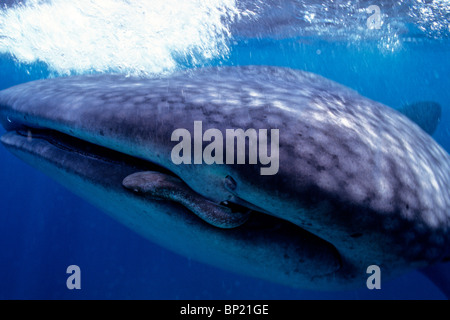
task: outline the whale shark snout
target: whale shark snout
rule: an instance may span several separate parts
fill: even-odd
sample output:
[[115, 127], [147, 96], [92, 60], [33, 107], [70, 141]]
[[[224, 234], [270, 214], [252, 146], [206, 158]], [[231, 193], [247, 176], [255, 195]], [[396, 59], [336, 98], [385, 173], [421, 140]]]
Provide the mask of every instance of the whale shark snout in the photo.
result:
[[[365, 284], [367, 266], [376, 264], [381, 267], [385, 276], [391, 276], [448, 258], [450, 210], [450, 156], [425, 132], [403, 114], [362, 96], [350, 89], [314, 74], [285, 68], [257, 66], [196, 69], [156, 79], [143, 79], [113, 75], [80, 76], [43, 80], [20, 85], [0, 92], [0, 120], [8, 132], [1, 138], [4, 145], [16, 155], [50, 175], [71, 189], [109, 212], [120, 221], [156, 242], [176, 251], [225, 268], [300, 287], [320, 289], [334, 289]], [[268, 149], [260, 154], [276, 155], [277, 172], [268, 176], [259, 174], [265, 165], [255, 156], [261, 147], [269, 148], [277, 141], [277, 154]], [[182, 132], [195, 139], [177, 149], [181, 160], [187, 151], [194, 151], [191, 158], [174, 164], [173, 151], [182, 138], [172, 139], [174, 132]], [[244, 134], [227, 141], [227, 134], [232, 130]], [[233, 162], [222, 161], [229, 150], [233, 150]], [[201, 133], [195, 131], [195, 122], [204, 124]], [[263, 134], [272, 130], [278, 134], [277, 139]], [[201, 164], [197, 163], [195, 150], [201, 150]], [[239, 140], [245, 153], [239, 162]], [[226, 148], [229, 141], [234, 142], [231, 149]]]

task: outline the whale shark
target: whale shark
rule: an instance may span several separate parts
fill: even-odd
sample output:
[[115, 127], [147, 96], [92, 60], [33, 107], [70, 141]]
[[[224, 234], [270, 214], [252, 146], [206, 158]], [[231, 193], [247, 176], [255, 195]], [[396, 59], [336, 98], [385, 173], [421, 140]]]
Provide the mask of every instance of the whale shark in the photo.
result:
[[[199, 68], [148, 79], [108, 74], [62, 77], [24, 83], [0, 92], [0, 120], [6, 131], [0, 141], [12, 153], [110, 214], [115, 219], [152, 241], [183, 255], [232, 271], [294, 287], [317, 290], [338, 290], [365, 286], [367, 278], [367, 268], [375, 264], [387, 278], [449, 260], [450, 186], [450, 156], [431, 136], [402, 113], [363, 96], [351, 89], [316, 74], [288, 68], [263, 66], [232, 66]], [[277, 171], [267, 175], [261, 174], [268, 162], [252, 161], [252, 150], [262, 150], [278, 162]], [[236, 161], [219, 161], [217, 155], [224, 155], [228, 148], [226, 133], [239, 132], [231, 146]], [[186, 161], [172, 161], [175, 149]], [[256, 135], [276, 130], [278, 136]], [[252, 143], [252, 137], [264, 139], [263, 143]], [[268, 150], [275, 140], [278, 148]], [[195, 130], [199, 120], [203, 130]], [[199, 156], [186, 151], [199, 150]], [[239, 149], [239, 141], [246, 145]], [[244, 154], [239, 162], [239, 151]]]

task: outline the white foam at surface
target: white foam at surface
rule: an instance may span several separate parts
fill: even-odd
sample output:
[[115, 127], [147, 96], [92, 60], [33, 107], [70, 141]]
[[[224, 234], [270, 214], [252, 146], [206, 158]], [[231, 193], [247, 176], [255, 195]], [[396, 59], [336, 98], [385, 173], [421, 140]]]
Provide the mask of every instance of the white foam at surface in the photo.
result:
[[[379, 0], [375, 2], [368, 0], [282, 0], [66, 0], [23, 0], [23, 5], [10, 5], [0, 10], [0, 53], [12, 54], [18, 62], [26, 64], [41, 61], [58, 74], [67, 74], [97, 72], [116, 72], [141, 75], [170, 72], [184, 66], [201, 66], [215, 59], [222, 60], [227, 58], [230, 52], [229, 43], [237, 43], [242, 40], [256, 38], [279, 39], [303, 37], [333, 41], [345, 41], [350, 44], [357, 45], [367, 40], [376, 42], [381, 52], [389, 54], [401, 51], [403, 42], [414, 42], [429, 39], [441, 40], [450, 38], [450, 0]], [[381, 29], [372, 29], [367, 28], [367, 21], [372, 14], [366, 10], [371, 5], [379, 5], [382, 22]]]
[[235, 0], [101, 0], [28, 0], [23, 3], [0, 11], [0, 53], [12, 54], [20, 63], [30, 63], [42, 61], [58, 74], [68, 74], [92, 72], [116, 72], [145, 75], [172, 71], [178, 67], [176, 58], [188, 60], [193, 64], [202, 64], [216, 57], [221, 58], [228, 54], [229, 24], [242, 15], [248, 15], [252, 12], [240, 12], [237, 8]]

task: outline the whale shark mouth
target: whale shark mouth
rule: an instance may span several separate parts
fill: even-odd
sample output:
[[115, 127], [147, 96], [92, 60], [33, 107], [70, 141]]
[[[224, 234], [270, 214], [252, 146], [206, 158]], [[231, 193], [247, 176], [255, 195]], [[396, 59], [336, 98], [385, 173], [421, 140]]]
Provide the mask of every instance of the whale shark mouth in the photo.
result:
[[160, 166], [149, 161], [127, 155], [123, 153], [91, 143], [75, 137], [50, 129], [36, 128], [24, 126], [23, 127], [14, 131], [19, 135], [26, 138], [30, 142], [34, 139], [41, 139], [46, 141], [58, 148], [69, 152], [78, 154], [84, 157], [92, 158], [101, 161], [105, 161], [118, 164], [125, 162], [126, 163], [131, 163], [138, 167], [153, 171], [156, 171], [175, 176], [172, 172]]

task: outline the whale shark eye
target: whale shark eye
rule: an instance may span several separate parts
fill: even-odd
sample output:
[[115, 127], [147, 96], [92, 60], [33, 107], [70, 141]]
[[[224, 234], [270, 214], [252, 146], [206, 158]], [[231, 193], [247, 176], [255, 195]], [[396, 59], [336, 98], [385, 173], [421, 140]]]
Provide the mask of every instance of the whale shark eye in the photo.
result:
[[224, 184], [226, 189], [230, 190], [228, 191], [232, 191], [236, 190], [237, 186], [237, 184], [235, 180], [230, 176], [226, 176]]

